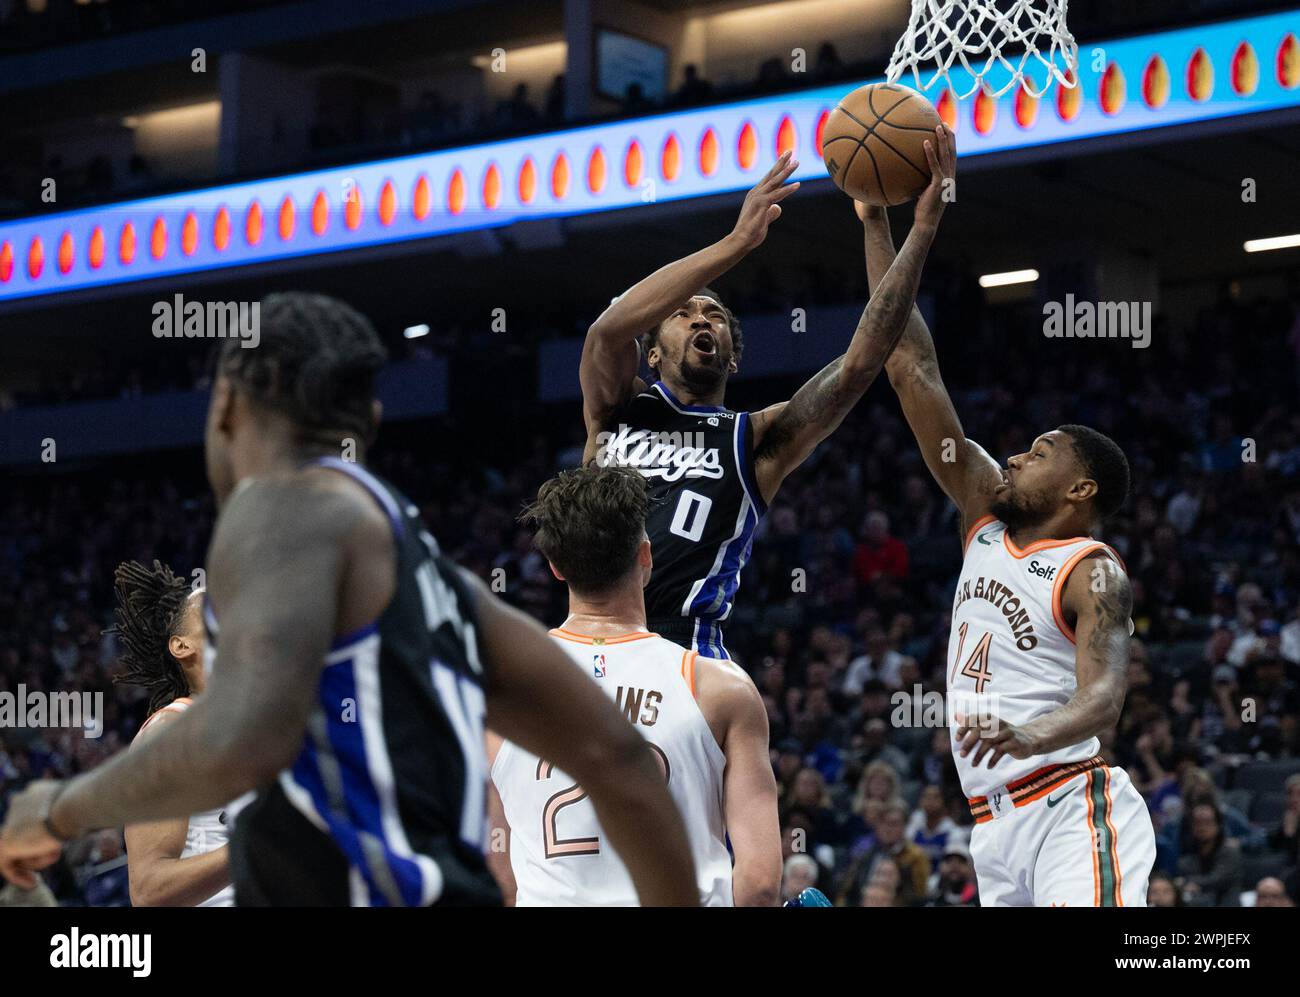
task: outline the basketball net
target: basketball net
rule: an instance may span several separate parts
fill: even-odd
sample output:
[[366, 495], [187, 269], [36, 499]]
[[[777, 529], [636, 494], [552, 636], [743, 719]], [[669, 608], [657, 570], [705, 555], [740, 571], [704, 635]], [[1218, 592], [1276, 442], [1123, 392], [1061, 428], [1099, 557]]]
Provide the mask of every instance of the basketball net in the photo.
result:
[[[1071, 70], [1077, 63], [1078, 47], [1065, 22], [1069, 0], [913, 0], [907, 29], [895, 47], [886, 74], [891, 83], [910, 70], [918, 88], [928, 90], [941, 77], [958, 98], [966, 98], [982, 88], [996, 98], [1019, 84], [1033, 97], [1042, 97], [1054, 79], [1067, 88], [1075, 85]], [[957, 62], [974, 78], [971, 86], [959, 94], [948, 74]], [[1035, 79], [1025, 71], [1034, 68], [1034, 61], [1046, 71], [1042, 87], [1035, 90]], [[1003, 84], [1001, 71], [994, 74], [1001, 85], [997, 90], [985, 77], [997, 65], [1009, 75]], [[923, 85], [918, 65], [931, 62], [937, 68]], [[1003, 55], [1004, 48], [1013, 54]]]

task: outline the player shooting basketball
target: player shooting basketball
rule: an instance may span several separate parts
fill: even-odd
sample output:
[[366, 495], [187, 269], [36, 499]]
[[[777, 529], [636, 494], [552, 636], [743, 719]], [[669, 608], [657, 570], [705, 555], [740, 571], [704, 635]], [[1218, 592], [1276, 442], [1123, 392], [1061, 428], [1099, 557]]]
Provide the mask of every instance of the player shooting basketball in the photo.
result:
[[[955, 175], [955, 151], [951, 134], [940, 127], [925, 145], [931, 180], [916, 204], [915, 225], [864, 312], [846, 352], [815, 375], [788, 400], [748, 414], [723, 407], [728, 378], [740, 365], [743, 341], [738, 320], [713, 292], [703, 289], [762, 244], [784, 201], [800, 184], [786, 182], [799, 165], [787, 151], [747, 195], [733, 231], [718, 242], [656, 271], [615, 300], [588, 330], [580, 365], [587, 439], [584, 457], [635, 468], [651, 482], [651, 510], [647, 525], [656, 565], [645, 594], [650, 630], [714, 658], [728, 658], [720, 626], [728, 618], [757, 523], [785, 480], [838, 426], [874, 380], [898, 340], [916, 295], [921, 271], [945, 207], [945, 179]], [[638, 374], [643, 348], [655, 382], [648, 386]]]
[[[1039, 435], [1027, 452], [1010, 457], [1004, 469], [966, 435], [942, 380], [932, 338], [918, 310], [912, 309], [905, 333], [885, 367], [932, 475], [960, 512], [966, 552], [955, 598], [948, 656], [949, 719], [955, 760], [976, 823], [970, 844], [984, 905], [1143, 906], [1156, 850], [1146, 804], [1123, 770], [1103, 763], [1098, 736], [1116, 724], [1125, 698], [1132, 593], [1119, 555], [1090, 535], [1125, 500], [1130, 474], [1124, 454], [1111, 439], [1088, 427], [1067, 424]], [[864, 225], [869, 284], [881, 290], [895, 252], [884, 209], [855, 204]]]

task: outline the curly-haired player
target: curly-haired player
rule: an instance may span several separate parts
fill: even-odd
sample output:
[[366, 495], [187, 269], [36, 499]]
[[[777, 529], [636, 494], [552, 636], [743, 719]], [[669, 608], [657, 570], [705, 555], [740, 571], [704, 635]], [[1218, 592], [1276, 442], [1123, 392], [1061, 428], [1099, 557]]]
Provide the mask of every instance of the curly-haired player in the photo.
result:
[[[149, 715], [133, 743], [142, 744], [183, 713], [206, 686], [203, 664], [204, 637], [201, 613], [202, 589], [193, 589], [166, 566], [155, 560], [151, 568], [133, 560], [119, 565], [115, 573], [116, 622], [110, 630], [118, 639], [122, 669], [113, 677], [117, 683], [141, 687], [149, 693]], [[233, 906], [233, 898], [228, 861], [228, 819], [224, 807], [181, 818], [129, 825], [125, 829], [131, 897], [134, 906]]]

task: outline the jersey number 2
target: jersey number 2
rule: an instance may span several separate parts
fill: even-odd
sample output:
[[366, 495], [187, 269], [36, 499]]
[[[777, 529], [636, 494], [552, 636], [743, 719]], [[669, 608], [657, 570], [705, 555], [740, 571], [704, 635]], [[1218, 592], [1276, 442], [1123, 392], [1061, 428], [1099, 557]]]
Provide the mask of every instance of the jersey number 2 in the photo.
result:
[[[581, 855], [594, 855], [600, 853], [600, 839], [596, 836], [564, 839], [559, 836], [558, 820], [561, 810], [587, 799], [587, 794], [579, 785], [574, 784], [550, 796], [542, 810], [542, 832], [545, 858], [549, 859]], [[651, 742], [650, 746], [663, 768], [665, 783], [669, 780], [671, 772], [668, 760], [663, 750]], [[554, 764], [539, 759], [536, 774], [536, 780], [550, 779], [554, 771]]]

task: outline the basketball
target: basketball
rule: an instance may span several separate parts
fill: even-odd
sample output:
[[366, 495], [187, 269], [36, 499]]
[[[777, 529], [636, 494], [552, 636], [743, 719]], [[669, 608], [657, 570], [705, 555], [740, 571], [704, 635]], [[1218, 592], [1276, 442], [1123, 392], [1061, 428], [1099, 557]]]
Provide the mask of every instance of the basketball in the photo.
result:
[[941, 120], [935, 108], [921, 93], [897, 84], [882, 83], [863, 85], [846, 95], [829, 115], [823, 134], [823, 158], [829, 175], [840, 189], [856, 200], [879, 206], [892, 206], [914, 199], [928, 186], [931, 176], [923, 143], [932, 138]]

